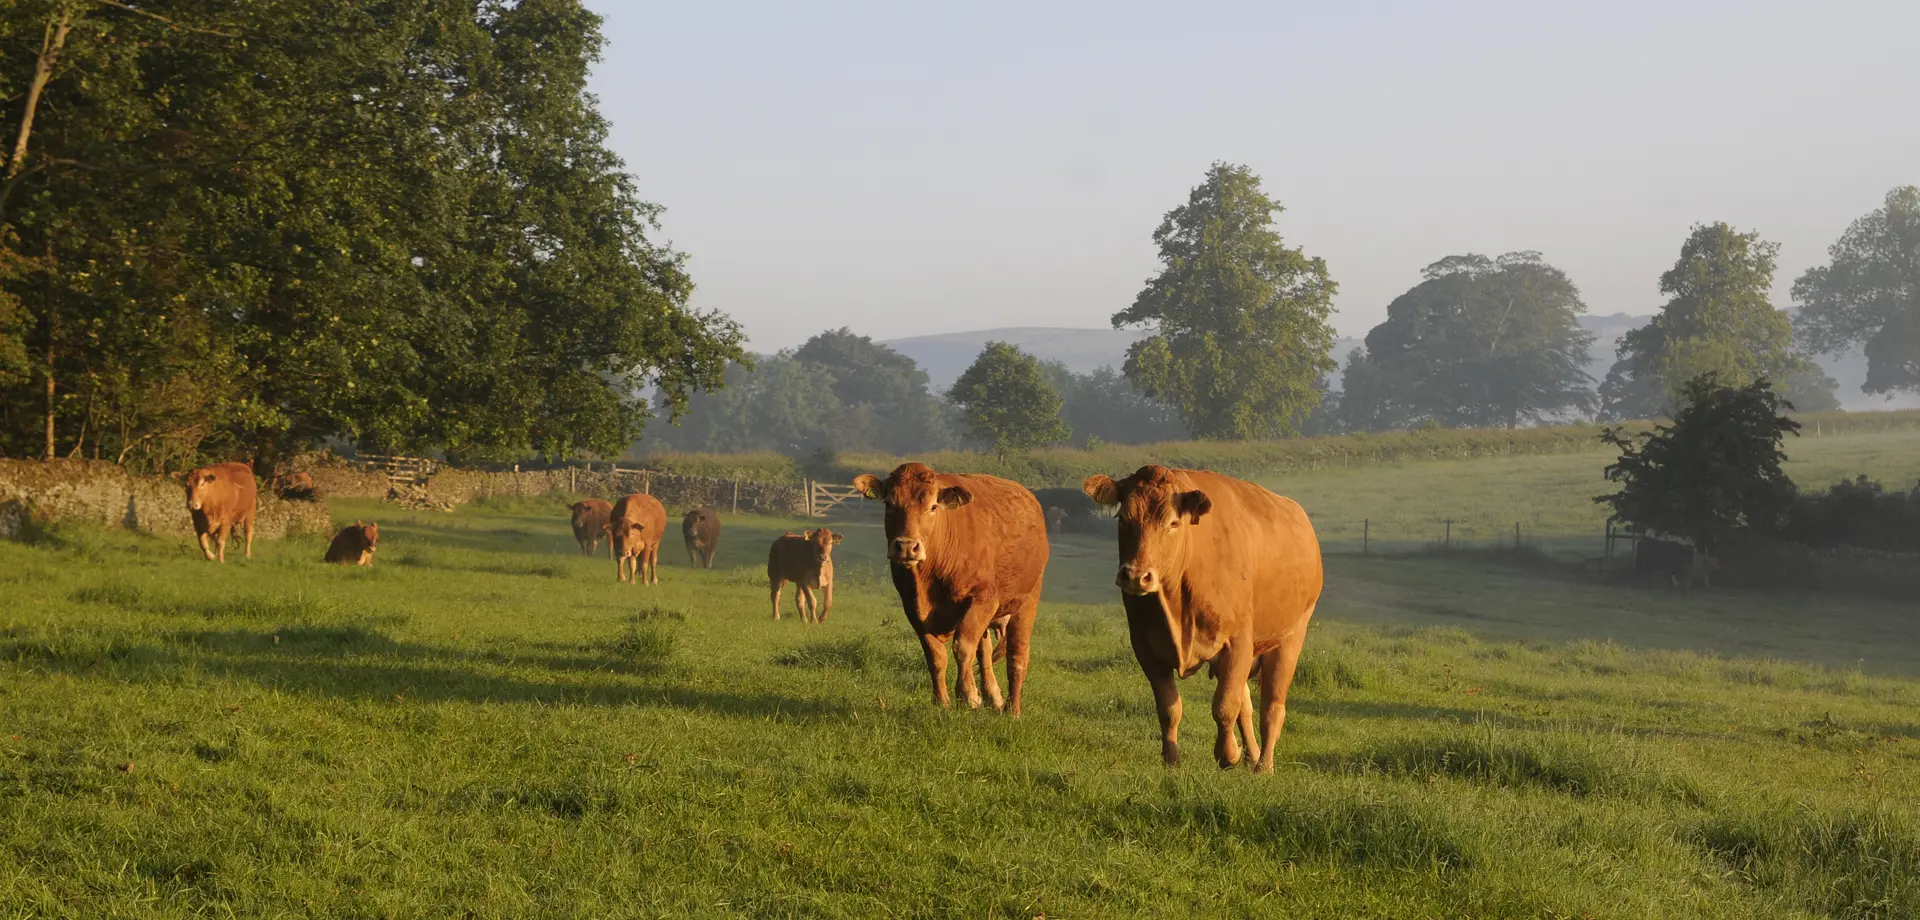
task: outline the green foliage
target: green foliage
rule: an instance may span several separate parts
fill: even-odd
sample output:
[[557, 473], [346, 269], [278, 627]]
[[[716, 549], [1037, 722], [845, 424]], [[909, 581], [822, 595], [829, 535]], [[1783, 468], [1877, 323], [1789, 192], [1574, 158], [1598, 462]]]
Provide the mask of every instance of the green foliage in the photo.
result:
[[1650, 324], [1625, 334], [1618, 348], [1618, 359], [1601, 388], [1603, 418], [1613, 419], [1666, 417], [1684, 396], [1688, 381], [1710, 373], [1729, 386], [1741, 387], [1763, 377], [1786, 384], [1785, 396], [1806, 402], [1809, 409], [1838, 405], [1831, 394], [1835, 384], [1794, 348], [1792, 324], [1786, 313], [1771, 306], [1770, 294], [1779, 246], [1752, 233], [1741, 233], [1725, 223], [1696, 226], [1684, 244], [1677, 263], [1660, 278], [1660, 291], [1671, 298]]
[[1102, 367], [1088, 374], [1076, 374], [1060, 362], [1046, 361], [1041, 363], [1049, 382], [1061, 396], [1061, 419], [1074, 434], [1089, 444], [1142, 444], [1185, 439], [1186, 434], [1175, 411], [1165, 405], [1142, 396], [1124, 375], [1109, 367]]
[[793, 353], [794, 360], [829, 373], [833, 392], [841, 407], [832, 436], [826, 439], [841, 448], [906, 452], [949, 446], [953, 440], [944, 406], [930, 392], [928, 375], [910, 358], [844, 327], [815, 335]]
[[[5, 191], [22, 252], [45, 260], [44, 282], [7, 286], [38, 316], [61, 395], [56, 418], [61, 444], [154, 467], [205, 455], [252, 456], [261, 465], [332, 436], [380, 449], [431, 450], [471, 460], [618, 451], [646, 420], [645, 388], [679, 408], [689, 391], [717, 383], [740, 338], [731, 321], [685, 307], [691, 287], [679, 255], [652, 241], [660, 208], [641, 200], [605, 143], [606, 128], [584, 83], [602, 48], [598, 17], [571, 0], [510, 4], [411, 0], [378, 9], [348, 0], [304, 0], [265, 11], [231, 0], [172, 3], [163, 19], [120, 4], [41, 4], [8, 17], [0, 49], [0, 97], [17, 98], [49, 18], [70, 10], [78, 17], [35, 123], [26, 167]], [[35, 442], [31, 393], [9, 391], [3, 440], [9, 453]]]
[[1216, 162], [1185, 205], [1168, 212], [1153, 236], [1163, 266], [1129, 308], [1113, 315], [1114, 328], [1147, 325], [1153, 334], [1131, 346], [1124, 371], [1142, 395], [1177, 408], [1187, 429], [1196, 437], [1213, 440], [1282, 437], [1291, 434], [1319, 402], [1318, 379], [1336, 367], [1329, 355], [1335, 335], [1329, 321], [1336, 287], [1323, 260], [1286, 246], [1272, 224], [1282, 205], [1262, 193], [1259, 178], [1246, 167]]
[[948, 393], [948, 399], [961, 408], [972, 438], [991, 445], [997, 455], [1062, 442], [1073, 434], [1060, 417], [1062, 399], [1038, 361], [1012, 344], [989, 341], [975, 362], [965, 370]]
[[1814, 351], [1833, 352], [1855, 344], [1864, 345], [1869, 370], [1862, 390], [1875, 394], [1903, 390], [1920, 391], [1920, 186], [1904, 186], [1889, 191], [1882, 207], [1856, 220], [1829, 250], [1830, 264], [1809, 269], [1794, 283], [1793, 298], [1800, 307], [1799, 328]]
[[1777, 530], [1792, 507], [1797, 490], [1780, 466], [1786, 457], [1780, 445], [1786, 434], [1797, 434], [1802, 426], [1782, 412], [1791, 408], [1763, 378], [1738, 388], [1722, 386], [1711, 374], [1687, 382], [1683, 406], [1671, 423], [1632, 437], [1616, 428], [1603, 429], [1601, 440], [1622, 451], [1618, 460], [1604, 469], [1607, 480], [1621, 484], [1620, 491], [1593, 499], [1610, 507], [1615, 519], [1638, 531], [1683, 537], [1710, 552], [1734, 532], [1748, 530], [1767, 535]]
[[1431, 420], [1445, 427], [1513, 427], [1586, 413], [1595, 401], [1584, 367], [1592, 337], [1580, 328], [1577, 317], [1586, 310], [1571, 279], [1533, 252], [1516, 252], [1493, 259], [1478, 255], [1451, 256], [1425, 268], [1424, 281], [1390, 303], [1387, 319], [1368, 334], [1365, 349], [1349, 356], [1339, 409], [1349, 431], [1409, 427]]

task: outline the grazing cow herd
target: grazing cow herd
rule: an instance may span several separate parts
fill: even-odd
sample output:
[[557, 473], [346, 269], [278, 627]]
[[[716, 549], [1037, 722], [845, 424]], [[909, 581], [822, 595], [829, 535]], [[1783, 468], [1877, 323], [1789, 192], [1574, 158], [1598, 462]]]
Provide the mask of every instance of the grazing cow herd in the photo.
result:
[[[1257, 772], [1270, 772], [1286, 713], [1286, 698], [1324, 581], [1320, 545], [1302, 506], [1255, 484], [1213, 472], [1148, 465], [1119, 480], [1101, 474], [1086, 478], [1081, 491], [1097, 505], [1111, 509], [1117, 524], [1117, 578], [1132, 649], [1156, 699], [1165, 763], [1179, 764], [1180, 681], [1206, 667], [1214, 680], [1215, 761], [1224, 768], [1247, 762]], [[885, 554], [902, 609], [920, 641], [936, 704], [950, 705], [947, 674], [950, 657], [960, 665], [955, 691], [969, 704], [1020, 715], [1045, 570], [1065, 512], [1013, 481], [985, 475], [950, 474], [910, 461], [885, 476], [856, 476], [855, 491], [884, 505]], [[636, 492], [611, 503], [591, 498], [570, 505], [572, 532], [583, 554], [594, 555], [604, 535], [621, 583], [658, 584], [658, 555], [667, 525], [667, 508], [653, 496]], [[254, 474], [245, 463], [223, 463], [191, 470], [182, 477], [198, 541], [207, 559], [223, 562], [228, 536], [244, 528], [249, 559], [257, 498]], [[778, 536], [769, 547], [767, 573], [772, 616], [780, 620], [783, 589], [793, 583], [795, 610], [806, 624], [822, 623], [833, 605], [834, 551], [844, 535], [822, 528]], [[1660, 577], [1676, 587], [1708, 586], [1718, 561], [1686, 544], [1643, 536], [1636, 544], [1635, 569], [1641, 577]], [[691, 566], [712, 569], [723, 529], [716, 509], [703, 507], [686, 511], [680, 528]], [[380, 537], [376, 523], [355, 522], [334, 536], [324, 558], [330, 564], [370, 566]], [[313, 493], [310, 475], [275, 476], [276, 493]], [[1260, 683], [1258, 730], [1248, 681]], [[1003, 696], [994, 663], [1006, 660], [1006, 691]]]

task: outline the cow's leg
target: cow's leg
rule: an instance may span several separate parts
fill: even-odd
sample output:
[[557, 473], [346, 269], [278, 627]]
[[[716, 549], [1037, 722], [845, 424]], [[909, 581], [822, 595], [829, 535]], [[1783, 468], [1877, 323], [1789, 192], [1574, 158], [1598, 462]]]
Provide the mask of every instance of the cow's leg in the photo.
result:
[[217, 527], [214, 532], [217, 555], [217, 561], [224, 563], [224, 550], [233, 525], [229, 523]]
[[[990, 627], [982, 637], [977, 654], [982, 683], [988, 703], [997, 711], [1003, 711], [1005, 707], [1005, 699], [1002, 694], [995, 674], [994, 663], [995, 631]], [[969, 669], [974, 665], [968, 664]]]
[[920, 637], [933, 689], [934, 702], [938, 705], [945, 708], [951, 704], [946, 678], [949, 637], [922, 633]]
[[1260, 665], [1260, 679], [1262, 691], [1261, 736], [1260, 756], [1253, 766], [1255, 773], [1271, 773], [1274, 768], [1274, 752], [1286, 718], [1286, 699], [1305, 637], [1304, 623], [1299, 632], [1280, 647], [1262, 658]]
[[811, 623], [812, 619], [813, 597], [813, 592], [810, 586], [804, 581], [795, 582], [796, 592], [795, 597], [796, 615], [800, 617], [804, 623]]
[[1178, 742], [1179, 725], [1182, 717], [1182, 700], [1179, 692], [1176, 673], [1171, 667], [1163, 670], [1148, 670], [1146, 674], [1154, 695], [1161, 729], [1163, 762], [1168, 766], [1178, 766], [1181, 761]]
[[658, 544], [648, 547], [645, 558], [647, 569], [647, 585], [658, 585], [658, 579], [657, 573], [659, 549]]
[[208, 561], [214, 561], [215, 557], [211, 543], [209, 530], [201, 530], [198, 534], [198, 542], [203, 551], [203, 554]]
[[982, 592], [964, 600], [964, 608], [955, 637], [955, 656], [960, 666], [956, 693], [966, 699], [969, 706], [976, 709], [982, 705], [983, 699], [977, 684], [974, 671], [977, 649], [992, 620], [997, 616], [999, 603], [997, 597]]
[[254, 516], [250, 513], [244, 521], [245, 529], [245, 558], [251, 559], [251, 545], [254, 533]]
[[1031, 641], [1039, 600], [1038, 590], [1032, 596], [1024, 600], [1006, 623], [1002, 640], [1003, 656], [1007, 662], [1008, 699], [1005, 712], [1017, 718], [1022, 712], [1024, 688], [1029, 668]]
[[778, 620], [782, 618], [780, 606], [781, 596], [786, 580], [776, 577], [770, 576], [770, 595], [773, 619]]
[[700, 567], [701, 563], [696, 548], [692, 542], [687, 542], [685, 546], [689, 561], [689, 567]]
[[1250, 648], [1250, 636], [1231, 643], [1215, 664], [1216, 689], [1212, 709], [1217, 728], [1215, 751], [1216, 762], [1224, 769], [1238, 765], [1242, 757], [1242, 751], [1236, 733], [1242, 719], [1243, 707], [1249, 700], [1247, 687], [1253, 664]]

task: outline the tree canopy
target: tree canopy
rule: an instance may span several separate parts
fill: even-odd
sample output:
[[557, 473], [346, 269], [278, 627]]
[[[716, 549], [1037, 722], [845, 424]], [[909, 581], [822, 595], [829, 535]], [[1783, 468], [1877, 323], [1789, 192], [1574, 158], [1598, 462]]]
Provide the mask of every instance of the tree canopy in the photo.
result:
[[1138, 444], [1185, 440], [1188, 436], [1173, 408], [1140, 395], [1126, 377], [1107, 365], [1086, 374], [1077, 374], [1058, 361], [1043, 361], [1042, 366], [1050, 383], [1062, 397], [1060, 416], [1075, 438], [1089, 440], [1095, 443]]
[[960, 376], [949, 392], [949, 399], [963, 410], [970, 436], [1002, 453], [1062, 442], [1072, 435], [1060, 417], [1062, 400], [1049, 381], [1039, 362], [1012, 344], [989, 341], [975, 362]]
[[1579, 326], [1578, 316], [1586, 310], [1573, 281], [1534, 252], [1515, 252], [1492, 259], [1479, 255], [1450, 256], [1425, 268], [1424, 280], [1388, 305], [1388, 318], [1368, 333], [1365, 350], [1352, 354], [1343, 373], [1341, 414], [1356, 431], [1400, 427], [1430, 422], [1447, 427], [1511, 427], [1581, 414], [1593, 406], [1592, 382], [1584, 370], [1592, 337]]
[[1776, 394], [1764, 378], [1739, 387], [1725, 387], [1711, 374], [1683, 383], [1680, 408], [1671, 423], [1632, 437], [1615, 428], [1603, 429], [1601, 439], [1622, 451], [1617, 461], [1604, 469], [1607, 480], [1621, 484], [1620, 491], [1593, 499], [1611, 508], [1615, 519], [1638, 531], [1682, 537], [1711, 552], [1730, 534], [1747, 528], [1766, 532], [1778, 527], [1792, 508], [1797, 489], [1782, 469], [1784, 436], [1797, 433], [1800, 425], [1785, 416], [1794, 406]]
[[442, 450], [459, 459], [618, 452], [645, 424], [650, 389], [673, 413], [740, 355], [738, 327], [724, 317], [687, 308], [691, 286], [682, 256], [652, 240], [661, 209], [639, 198], [620, 161], [605, 148], [606, 125], [584, 86], [602, 46], [598, 17], [575, 0], [407, 0], [377, 8], [347, 0], [297, 0], [268, 9], [251, 0], [182, 0], [159, 14], [100, 0], [25, 0], [0, 26], [0, 98], [26, 98], [43, 72], [35, 119], [13, 125], [25, 146], [0, 193], [15, 255], [35, 266], [0, 283], [30, 316], [25, 338], [35, 382], [0, 393], [0, 448], [11, 454], [57, 449], [160, 466], [213, 454], [270, 464], [283, 453], [337, 436], [377, 449]]
[[1920, 186], [1903, 186], [1887, 193], [1882, 207], [1856, 220], [1829, 250], [1829, 264], [1808, 269], [1794, 284], [1793, 297], [1800, 307], [1799, 326], [1812, 351], [1831, 352], [1862, 344], [1869, 366], [1862, 390], [1871, 393], [1889, 393], [1899, 390], [1920, 391]]
[[1323, 261], [1286, 246], [1272, 224], [1283, 207], [1262, 192], [1259, 177], [1246, 167], [1216, 162], [1185, 204], [1167, 213], [1153, 236], [1162, 266], [1127, 309], [1112, 316], [1114, 328], [1147, 325], [1153, 334], [1132, 345], [1123, 370], [1142, 395], [1177, 408], [1187, 429], [1196, 437], [1212, 439], [1274, 438], [1292, 434], [1322, 396], [1316, 382], [1336, 365], [1329, 356], [1335, 334], [1329, 320], [1336, 286]]
[[841, 421], [844, 431], [837, 446], [848, 449], [872, 449], [901, 453], [949, 446], [953, 440], [943, 405], [930, 391], [928, 374], [911, 358], [845, 328], [818, 333], [792, 353], [795, 360], [830, 373], [834, 395], [844, 411]]
[[1627, 333], [1617, 349], [1618, 358], [1602, 388], [1606, 418], [1662, 417], [1680, 403], [1689, 381], [1710, 373], [1727, 386], [1743, 386], [1764, 377], [1786, 384], [1786, 395], [1805, 409], [1835, 408], [1834, 383], [1794, 348], [1791, 320], [1769, 300], [1779, 244], [1762, 240], [1756, 232], [1739, 232], [1724, 222], [1694, 227], [1674, 266], [1661, 276], [1659, 290], [1670, 298], [1650, 324]]

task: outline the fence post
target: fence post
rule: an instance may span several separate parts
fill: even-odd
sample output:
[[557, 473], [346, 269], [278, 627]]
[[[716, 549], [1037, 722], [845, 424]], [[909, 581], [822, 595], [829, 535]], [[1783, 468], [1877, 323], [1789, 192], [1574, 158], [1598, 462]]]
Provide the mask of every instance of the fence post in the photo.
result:
[[732, 513], [738, 514], [739, 492], [739, 482], [736, 478], [732, 484]]
[[643, 488], [642, 490], [644, 494], [651, 494], [651, 471], [647, 471], [643, 473]]
[[1521, 549], [1521, 523], [1516, 520], [1514, 530], [1514, 549], [1517, 550]]
[[1450, 550], [1451, 542], [1450, 536], [1451, 532], [1452, 519], [1445, 519], [1445, 535], [1443, 539], [1443, 550]]
[[1370, 556], [1370, 519], [1363, 519], [1363, 556]]
[[804, 507], [805, 515], [809, 518], [813, 517], [813, 497], [812, 480], [803, 478], [803, 489]]
[[1606, 524], [1603, 555], [1601, 567], [1604, 574], [1611, 566], [1611, 558], [1614, 544], [1613, 523], [1610, 519]]

